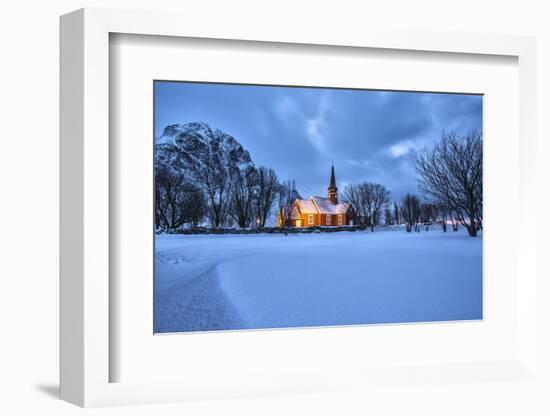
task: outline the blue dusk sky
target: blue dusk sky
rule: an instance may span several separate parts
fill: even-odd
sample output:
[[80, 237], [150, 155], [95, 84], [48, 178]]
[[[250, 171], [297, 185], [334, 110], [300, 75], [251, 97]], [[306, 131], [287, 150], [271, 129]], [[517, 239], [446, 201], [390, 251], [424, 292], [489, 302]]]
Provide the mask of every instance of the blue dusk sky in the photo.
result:
[[299, 193], [306, 198], [312, 195], [326, 196], [331, 163], [334, 159], [337, 185], [341, 194], [347, 184], [365, 181], [379, 182], [387, 187], [394, 199], [400, 199], [406, 192], [418, 192], [415, 167], [417, 154], [427, 146], [440, 140], [443, 131], [464, 134], [474, 129], [482, 131], [482, 96], [477, 95], [311, 88], [172, 82], [156, 81], [155, 86], [155, 136], [160, 137], [166, 125], [202, 121], [235, 137], [249, 152], [256, 166], [266, 166], [274, 169], [281, 180], [295, 179]]

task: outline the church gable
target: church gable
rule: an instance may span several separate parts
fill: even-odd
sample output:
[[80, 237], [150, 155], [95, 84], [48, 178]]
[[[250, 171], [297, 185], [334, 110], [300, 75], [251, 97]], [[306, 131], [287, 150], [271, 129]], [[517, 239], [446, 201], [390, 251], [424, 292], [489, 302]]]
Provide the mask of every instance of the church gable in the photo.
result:
[[299, 209], [300, 213], [305, 214], [318, 214], [319, 212], [316, 207], [312, 200], [300, 199], [296, 199], [296, 203], [295, 204]]

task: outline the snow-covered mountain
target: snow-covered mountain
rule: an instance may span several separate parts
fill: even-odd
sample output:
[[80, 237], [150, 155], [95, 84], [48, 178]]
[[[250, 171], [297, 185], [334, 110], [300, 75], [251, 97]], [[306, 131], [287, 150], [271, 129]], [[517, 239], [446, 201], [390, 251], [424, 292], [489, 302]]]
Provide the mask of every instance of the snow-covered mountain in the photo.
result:
[[167, 162], [174, 169], [187, 173], [195, 178], [209, 176], [223, 171], [227, 172], [237, 168], [244, 170], [254, 165], [249, 153], [234, 137], [210, 126], [203, 122], [191, 122], [193, 123], [169, 125], [165, 128], [162, 135], [156, 139], [156, 163]]

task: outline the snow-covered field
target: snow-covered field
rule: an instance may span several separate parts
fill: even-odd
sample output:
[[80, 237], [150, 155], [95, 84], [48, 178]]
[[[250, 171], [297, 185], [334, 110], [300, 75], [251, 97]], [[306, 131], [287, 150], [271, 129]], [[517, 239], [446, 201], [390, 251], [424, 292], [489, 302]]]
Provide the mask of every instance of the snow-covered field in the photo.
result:
[[155, 332], [169, 332], [342, 325], [480, 319], [482, 315], [482, 237], [470, 238], [465, 231], [443, 233], [439, 228], [428, 232], [408, 233], [402, 231], [348, 232], [295, 235], [157, 235], [156, 241], [155, 316]]

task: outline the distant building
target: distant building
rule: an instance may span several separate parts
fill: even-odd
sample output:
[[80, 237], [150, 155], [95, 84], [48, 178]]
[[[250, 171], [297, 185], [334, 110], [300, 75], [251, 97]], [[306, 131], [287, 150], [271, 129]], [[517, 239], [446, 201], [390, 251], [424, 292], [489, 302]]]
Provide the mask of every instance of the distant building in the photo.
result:
[[283, 211], [279, 211], [278, 222], [279, 226], [295, 227], [338, 226], [353, 225], [353, 218], [351, 206], [348, 202], [338, 202], [338, 189], [336, 185], [334, 167], [332, 165], [331, 172], [330, 181], [328, 189], [328, 197], [313, 196], [308, 199], [295, 199], [291, 215], [291, 219], [286, 219]]

